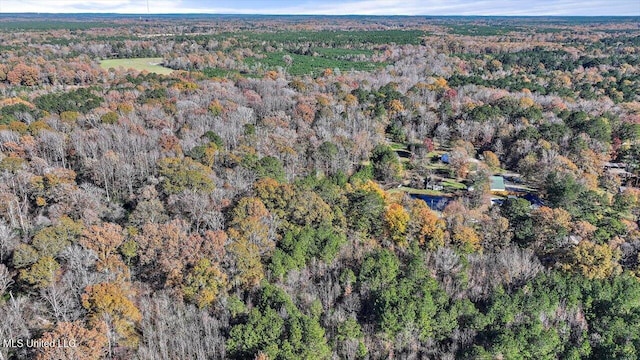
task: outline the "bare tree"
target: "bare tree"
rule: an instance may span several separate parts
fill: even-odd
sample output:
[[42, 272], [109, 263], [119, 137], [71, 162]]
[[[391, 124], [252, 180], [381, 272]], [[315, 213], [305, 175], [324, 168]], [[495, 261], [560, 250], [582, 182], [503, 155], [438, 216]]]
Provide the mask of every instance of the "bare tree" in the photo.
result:
[[159, 359], [163, 360], [176, 359], [225, 359], [225, 344], [224, 329], [228, 327], [229, 315], [224, 313], [214, 316], [204, 309], [200, 310], [191, 305], [186, 305], [163, 292], [152, 297], [144, 298], [140, 301], [140, 309], [144, 316], [140, 324], [141, 331], [143, 335], [138, 350], [138, 358], [143, 359]]
[[11, 286], [14, 282], [10, 273], [8, 269], [5, 265], [0, 263], [0, 297], [2, 297], [7, 289]]
[[446, 292], [451, 296], [455, 296], [461, 294], [461, 288], [462, 284], [459, 275], [463, 268], [459, 255], [451, 248], [447, 247], [440, 247], [433, 256], [433, 263], [436, 273], [436, 277], [442, 285]]
[[529, 280], [534, 278], [543, 268], [540, 262], [531, 249], [523, 249], [519, 247], [512, 246], [495, 255], [499, 274], [503, 274], [501, 281], [511, 286], [521, 286]]
[[0, 263], [4, 261], [12, 252], [18, 242], [17, 238], [14, 232], [8, 224], [4, 220], [0, 220]]
[[77, 319], [81, 315], [79, 297], [73, 293], [73, 290], [68, 282], [68, 278], [66, 278], [61, 281], [53, 281], [45, 288], [41, 289], [40, 294], [41, 298], [49, 308], [54, 318], [58, 321], [64, 321], [66, 322]]
[[[11, 293], [9, 300], [0, 306], [0, 314], [2, 314], [2, 321], [0, 321], [0, 339], [16, 342], [20, 340], [25, 341], [32, 336], [29, 325], [34, 316], [33, 305], [27, 297], [20, 297], [16, 298]], [[10, 347], [0, 346], [0, 354], [4, 359], [15, 358], [29, 358], [26, 347]]]

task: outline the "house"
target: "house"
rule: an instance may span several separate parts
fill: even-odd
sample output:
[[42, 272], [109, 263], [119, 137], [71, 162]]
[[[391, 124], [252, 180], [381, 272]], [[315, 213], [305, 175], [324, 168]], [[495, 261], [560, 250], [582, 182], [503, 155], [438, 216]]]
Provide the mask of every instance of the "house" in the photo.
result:
[[604, 162], [602, 166], [606, 169], [625, 169], [627, 168], [627, 164], [626, 163], [618, 162], [620, 163], [608, 162]]
[[607, 168], [606, 171], [610, 174], [621, 177], [625, 179], [630, 178], [634, 176], [634, 174], [627, 171], [623, 168], [615, 168], [611, 167], [613, 168]]
[[505, 188], [504, 178], [501, 176], [491, 176], [490, 179], [490, 191], [493, 192], [506, 192], [506, 186]]

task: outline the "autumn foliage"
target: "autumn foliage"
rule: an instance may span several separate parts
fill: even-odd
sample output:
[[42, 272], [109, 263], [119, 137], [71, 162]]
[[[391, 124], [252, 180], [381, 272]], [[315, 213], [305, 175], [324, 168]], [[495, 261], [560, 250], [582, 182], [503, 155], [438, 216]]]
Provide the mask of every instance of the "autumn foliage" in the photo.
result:
[[[0, 334], [3, 344], [30, 339], [75, 343], [74, 347], [29, 348], [0, 345], [0, 359], [507, 359], [635, 359], [640, 353], [640, 74], [638, 24], [628, 17], [548, 18], [219, 16], [215, 15], [142, 17], [78, 15], [16, 15], [0, 22]], [[128, 65], [109, 69], [110, 62]]]

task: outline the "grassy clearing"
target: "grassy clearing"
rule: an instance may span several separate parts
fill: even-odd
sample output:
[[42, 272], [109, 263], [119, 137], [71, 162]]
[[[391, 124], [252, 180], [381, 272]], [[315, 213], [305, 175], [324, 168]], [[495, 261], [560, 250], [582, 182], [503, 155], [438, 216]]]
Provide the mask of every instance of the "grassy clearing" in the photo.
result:
[[400, 143], [396, 142], [389, 142], [389, 147], [390, 145], [391, 149], [395, 151], [400, 150], [404, 150], [406, 151], [408, 149], [407, 144]]
[[402, 186], [402, 187], [390, 189], [390, 190], [386, 191], [390, 193], [395, 193], [402, 192], [414, 195], [422, 195], [443, 196], [450, 196], [450, 194], [445, 193], [441, 191], [439, 191], [428, 189], [419, 189], [408, 187]]
[[440, 183], [443, 187], [457, 190], [464, 190], [468, 187], [462, 183], [456, 181], [452, 179], [447, 179], [449, 180], [444, 180]]
[[447, 164], [441, 163], [432, 163], [425, 166], [426, 169], [437, 171], [448, 172], [450, 168]]
[[132, 69], [142, 71], [147, 71], [151, 73], [155, 73], [163, 75], [167, 75], [174, 71], [173, 69], [167, 68], [157, 64], [162, 62], [162, 58], [129, 58], [127, 59], [110, 59], [104, 60], [100, 62], [101, 67], [105, 69], [114, 68], [119, 68]]

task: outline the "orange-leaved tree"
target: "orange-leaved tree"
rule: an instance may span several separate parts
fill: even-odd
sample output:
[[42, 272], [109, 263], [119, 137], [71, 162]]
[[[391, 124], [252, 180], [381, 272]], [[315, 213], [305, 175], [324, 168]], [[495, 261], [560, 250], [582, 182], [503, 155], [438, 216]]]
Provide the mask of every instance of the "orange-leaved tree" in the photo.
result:
[[48, 346], [38, 348], [38, 353], [35, 359], [42, 360], [65, 359], [84, 360], [96, 360], [104, 358], [108, 341], [106, 334], [107, 330], [105, 322], [100, 322], [92, 329], [88, 329], [78, 322], [61, 322], [57, 324], [55, 329], [44, 333], [40, 339], [43, 343], [53, 343], [57, 346]]
[[410, 209], [410, 220], [408, 224], [408, 231], [412, 239], [417, 239], [420, 245], [426, 245], [429, 249], [433, 250], [444, 245], [446, 224], [444, 220], [439, 218], [436, 213], [431, 210], [426, 204], [425, 202], [419, 199], [415, 199], [411, 202]]
[[89, 320], [91, 325], [96, 326], [101, 322], [105, 322], [109, 330], [109, 335], [113, 343], [128, 347], [136, 347], [139, 341], [139, 336], [136, 330], [136, 324], [141, 320], [142, 316], [139, 310], [131, 299], [132, 294], [127, 283], [121, 283], [107, 282], [88, 286], [85, 288], [85, 292], [82, 296], [82, 305], [89, 313]]
[[99, 271], [108, 271], [117, 274], [122, 274], [127, 278], [129, 272], [127, 267], [122, 260], [120, 255], [115, 252], [123, 243], [125, 239], [122, 228], [119, 225], [110, 223], [106, 223], [99, 225], [93, 225], [84, 231], [83, 235], [80, 239], [81, 246], [94, 251], [98, 256], [98, 261], [96, 265]]

